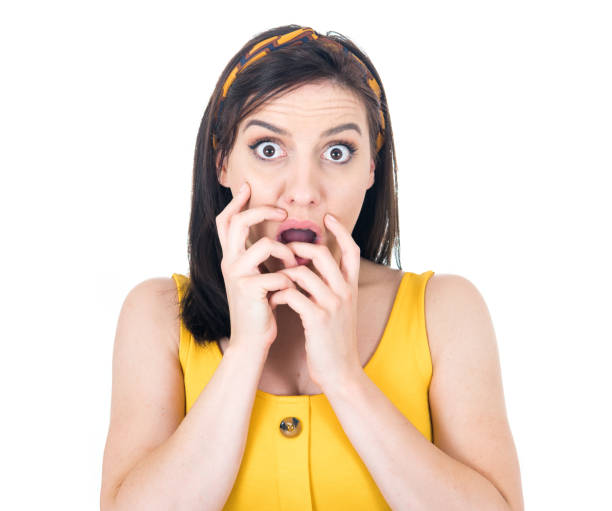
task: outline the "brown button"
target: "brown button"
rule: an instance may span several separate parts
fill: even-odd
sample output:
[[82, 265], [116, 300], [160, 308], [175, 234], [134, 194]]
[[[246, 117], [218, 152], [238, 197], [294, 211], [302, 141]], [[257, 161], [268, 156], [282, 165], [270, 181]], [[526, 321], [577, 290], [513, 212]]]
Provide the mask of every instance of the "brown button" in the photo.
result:
[[279, 427], [281, 432], [284, 436], [291, 437], [297, 436], [302, 430], [302, 425], [300, 420], [295, 417], [285, 417], [281, 422]]

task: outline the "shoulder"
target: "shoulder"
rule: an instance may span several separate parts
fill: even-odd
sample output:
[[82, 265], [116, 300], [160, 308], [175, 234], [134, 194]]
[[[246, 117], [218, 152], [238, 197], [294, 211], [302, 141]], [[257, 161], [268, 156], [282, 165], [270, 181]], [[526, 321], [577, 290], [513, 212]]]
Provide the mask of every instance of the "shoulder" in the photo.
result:
[[478, 301], [483, 306], [484, 304], [482, 296], [474, 284], [466, 278], [459, 275], [434, 273], [429, 279], [425, 291], [425, 301], [432, 307], [443, 305], [456, 300], [467, 301], [474, 306]]
[[487, 478], [514, 509], [523, 509], [523, 503], [518, 458], [506, 411], [498, 347], [495, 333], [487, 305], [475, 285], [467, 279], [458, 275], [442, 274], [431, 276], [426, 287], [425, 298], [425, 310], [427, 334], [432, 354], [433, 372], [429, 394], [434, 444], [448, 455], [475, 470]]
[[[475, 285], [465, 277], [453, 274], [433, 274], [427, 281], [424, 298], [426, 327], [434, 365], [441, 359], [442, 353], [446, 351], [451, 343], [457, 344], [460, 338], [467, 342], [471, 339], [474, 343], [479, 339], [490, 339], [491, 337], [482, 333], [489, 333], [492, 328], [490, 315], [483, 297]], [[468, 331], [478, 335], [465, 336]]]
[[147, 305], [148, 307], [159, 308], [158, 312], [162, 312], [168, 305], [178, 303], [177, 296], [177, 290], [176, 285], [173, 279], [169, 277], [154, 277], [142, 281], [135, 285], [128, 293], [126, 297], [126, 302], [132, 303], [136, 302], [142, 305]]
[[175, 319], [176, 288], [171, 278], [151, 278], [138, 283], [127, 293], [120, 312], [113, 351], [111, 408], [109, 429], [104, 450], [100, 499], [103, 510], [112, 506], [103, 504], [112, 501], [122, 481], [137, 462], [168, 439], [177, 428], [185, 415], [185, 400], [183, 376], [177, 351], [171, 346], [178, 334]]
[[176, 282], [170, 277], [153, 277], [140, 282], [130, 289], [122, 306], [121, 316], [127, 321], [131, 322], [133, 327], [146, 331], [152, 328], [156, 329], [168, 343], [168, 347], [178, 354], [179, 338], [179, 306]]

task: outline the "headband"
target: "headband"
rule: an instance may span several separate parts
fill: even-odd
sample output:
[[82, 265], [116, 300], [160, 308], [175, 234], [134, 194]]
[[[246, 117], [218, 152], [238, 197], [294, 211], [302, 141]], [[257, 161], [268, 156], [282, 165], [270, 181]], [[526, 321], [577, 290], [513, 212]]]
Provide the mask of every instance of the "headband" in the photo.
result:
[[[319, 34], [310, 28], [302, 28], [282, 35], [270, 37], [256, 44], [240, 59], [227, 78], [223, 86], [217, 116], [221, 113], [229, 88], [235, 79], [238, 73], [252, 63], [269, 53], [280, 48], [293, 45], [300, 44], [309, 40], [319, 40], [323, 43], [342, 50], [345, 54], [350, 53], [357, 61], [363, 69], [363, 79], [376, 95], [380, 105], [381, 95], [381, 89], [378, 83], [362, 60], [345, 46], [334, 40], [325, 36]], [[383, 144], [385, 124], [383, 112], [379, 108], [381, 127], [376, 140], [376, 152], [378, 153]], [[213, 148], [217, 149], [217, 140], [213, 134]]]

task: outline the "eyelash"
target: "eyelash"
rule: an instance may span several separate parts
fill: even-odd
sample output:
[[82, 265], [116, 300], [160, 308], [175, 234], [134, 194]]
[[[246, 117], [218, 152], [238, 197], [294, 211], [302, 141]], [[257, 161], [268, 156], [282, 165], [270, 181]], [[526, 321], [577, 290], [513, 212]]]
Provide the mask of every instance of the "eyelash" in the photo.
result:
[[[249, 147], [254, 153], [257, 158], [264, 161], [274, 161], [275, 158], [263, 158], [259, 156], [255, 150], [259, 145], [265, 142], [271, 142], [277, 144], [281, 144], [279, 140], [273, 137], [262, 137], [249, 146]], [[338, 164], [345, 164], [351, 161], [353, 156], [357, 151], [357, 147], [352, 143], [346, 140], [336, 140], [327, 145], [327, 149], [334, 146], [339, 145], [345, 146], [348, 150], [351, 157], [345, 162], [341, 162]]]

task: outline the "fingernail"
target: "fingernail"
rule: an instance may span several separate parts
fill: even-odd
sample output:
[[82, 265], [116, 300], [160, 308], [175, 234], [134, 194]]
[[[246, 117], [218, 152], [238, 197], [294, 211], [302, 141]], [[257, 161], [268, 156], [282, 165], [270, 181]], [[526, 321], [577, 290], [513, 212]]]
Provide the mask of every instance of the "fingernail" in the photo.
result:
[[286, 211], [284, 209], [276, 208], [276, 212], [284, 216], [286, 213]]
[[246, 191], [247, 189], [247, 183], [245, 183], [247, 182], [243, 183], [239, 191], [239, 193], [242, 193]]
[[328, 213], [327, 216], [332, 222], [338, 222], [338, 220], [332, 215]]

